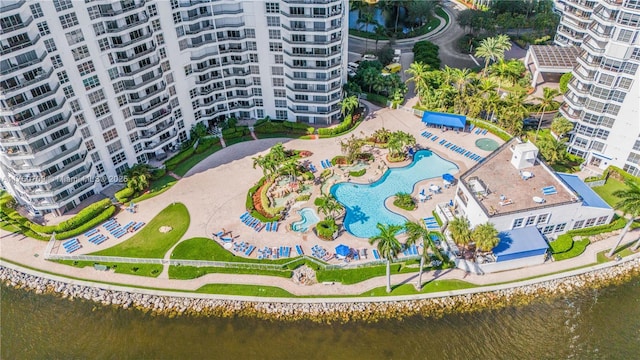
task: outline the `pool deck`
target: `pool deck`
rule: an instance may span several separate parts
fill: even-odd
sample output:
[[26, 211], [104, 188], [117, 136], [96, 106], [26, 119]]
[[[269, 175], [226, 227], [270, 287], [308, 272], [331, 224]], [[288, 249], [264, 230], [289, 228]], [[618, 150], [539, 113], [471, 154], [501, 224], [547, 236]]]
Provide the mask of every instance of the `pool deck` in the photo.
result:
[[[367, 239], [357, 238], [347, 233], [341, 234], [336, 241], [330, 242], [321, 240], [311, 232], [301, 233], [288, 230], [288, 223], [301, 219], [294, 210], [313, 205], [314, 194], [309, 202], [294, 203], [289, 217], [280, 224], [277, 232], [262, 231], [258, 233], [241, 222], [239, 216], [245, 212], [246, 193], [262, 175], [262, 170], [252, 167], [252, 157], [266, 153], [271, 146], [282, 141], [287, 149], [310, 150], [313, 154], [309, 159], [321, 173], [321, 161], [340, 155], [339, 142], [352, 134], [348, 134], [343, 137], [313, 140], [287, 139], [261, 139], [233, 145], [215, 153], [197, 165], [169, 190], [162, 194], [139, 203], [136, 213], [121, 211], [116, 218], [122, 225], [131, 221], [147, 223], [169, 204], [179, 202], [185, 204], [190, 214], [190, 225], [182, 239], [197, 237], [211, 237], [212, 233], [224, 230], [229, 231], [235, 240], [247, 242], [257, 247], [301, 246], [305, 254], [311, 254], [311, 247], [319, 245], [332, 252], [340, 242], [357, 249], [373, 249]], [[42, 256], [48, 243], [4, 232], [0, 237], [2, 257], [38, 269], [43, 269], [69, 276], [77, 276], [82, 278], [149, 286], [148, 281], [160, 287], [155, 281], [162, 279], [168, 281], [168, 264], [158, 279], [146, 278], [109, 272], [100, 272], [87, 268], [81, 269], [45, 261]], [[428, 140], [420, 135], [426, 128], [419, 118], [401, 110], [381, 109], [372, 113], [354, 132], [357, 136], [368, 135], [383, 127], [391, 131], [401, 130], [413, 134], [421, 147], [433, 150], [440, 156], [459, 165], [459, 175], [477, 163], [473, 160], [447, 149], [437, 141]], [[491, 138], [502, 144], [502, 140], [491, 134], [481, 135], [436, 129], [427, 129], [435, 134], [484, 157], [490, 153], [475, 147], [475, 140], [484, 137]], [[432, 196], [431, 200], [418, 204], [418, 209], [410, 212], [394, 209], [400, 214], [415, 222], [430, 215], [438, 203], [445, 203], [454, 197], [454, 186]], [[83, 236], [79, 237], [83, 246], [76, 254], [86, 254], [112, 246], [127, 240], [133, 235], [128, 234], [119, 239], [111, 238], [100, 245], [89, 243]], [[408, 161], [403, 163], [387, 164], [385, 160], [386, 150], [377, 151], [376, 161], [392, 167], [408, 165]], [[381, 177], [382, 169], [370, 176], [366, 174], [361, 178], [352, 178], [351, 181], [367, 183]], [[418, 190], [434, 182], [442, 187], [442, 180], [438, 178], [418, 182], [414, 195], [417, 199]], [[370, 254], [368, 259], [359, 261], [370, 261], [374, 258]], [[168, 260], [172, 250], [164, 258]], [[343, 263], [341, 259], [331, 263]]]

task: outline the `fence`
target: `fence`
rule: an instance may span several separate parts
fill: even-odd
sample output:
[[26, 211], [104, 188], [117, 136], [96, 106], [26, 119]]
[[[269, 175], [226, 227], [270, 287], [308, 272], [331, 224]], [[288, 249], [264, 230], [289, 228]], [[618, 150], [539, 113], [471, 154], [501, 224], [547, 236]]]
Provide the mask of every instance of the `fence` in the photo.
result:
[[[424, 112], [423, 110], [416, 109], [408, 107], [401, 105], [397, 105], [396, 109], [411, 113], [412, 114], [422, 119]], [[391, 107], [392, 106], [392, 102], [388, 101], [387, 106]]]
[[604, 186], [606, 182], [606, 179], [601, 179], [601, 180], [585, 182], [586, 185], [591, 188], [600, 186]]

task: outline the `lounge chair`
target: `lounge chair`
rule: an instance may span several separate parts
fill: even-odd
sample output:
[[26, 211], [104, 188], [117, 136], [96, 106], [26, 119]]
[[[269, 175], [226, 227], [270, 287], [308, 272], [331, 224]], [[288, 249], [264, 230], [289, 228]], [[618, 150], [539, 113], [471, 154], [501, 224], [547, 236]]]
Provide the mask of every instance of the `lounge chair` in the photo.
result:
[[270, 231], [275, 232], [278, 230], [278, 223], [279, 222], [275, 221], [273, 222], [272, 223], [272, 230]]
[[380, 260], [380, 255], [377, 249], [373, 249], [372, 251], [373, 255], [376, 260]]
[[296, 245], [295, 248], [298, 255], [300, 256], [304, 255], [302, 248], [300, 245]]
[[246, 256], [250, 256], [254, 250], [255, 248], [255, 246], [254, 245], [250, 245], [246, 250], [244, 253]]
[[433, 136], [433, 138], [431, 138], [431, 141], [435, 141], [434, 142], [440, 137], [436, 136]]
[[442, 139], [439, 143], [439, 145], [443, 145], [447, 142], [446, 139]]

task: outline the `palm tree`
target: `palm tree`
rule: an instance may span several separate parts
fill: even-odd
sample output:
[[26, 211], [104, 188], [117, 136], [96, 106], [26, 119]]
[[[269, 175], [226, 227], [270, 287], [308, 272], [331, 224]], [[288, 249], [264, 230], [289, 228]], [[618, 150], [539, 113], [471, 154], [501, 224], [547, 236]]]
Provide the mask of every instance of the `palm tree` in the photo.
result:
[[561, 94], [557, 89], [547, 88], [549, 87], [543, 87], [543, 97], [536, 97], [535, 100], [539, 101], [538, 108], [539, 108], [538, 117], [539, 119], [538, 124], [534, 138], [534, 144], [537, 139], [538, 133], [540, 129], [542, 121], [542, 115], [547, 108], [552, 108], [558, 106], [559, 102], [554, 99]]
[[455, 217], [451, 222], [450, 220], [448, 227], [454, 242], [462, 248], [466, 248], [471, 240], [471, 236], [470, 223], [466, 217]]
[[150, 183], [151, 175], [151, 167], [147, 164], [136, 164], [124, 172], [125, 179], [127, 183], [127, 187], [137, 191], [142, 191], [148, 187]]
[[319, 201], [318, 210], [325, 215], [326, 218], [334, 219], [334, 214], [341, 209], [341, 206], [335, 198], [330, 194], [325, 194], [319, 197]]
[[404, 150], [405, 146], [411, 146], [416, 144], [416, 140], [414, 136], [408, 133], [401, 131], [398, 131], [391, 133], [388, 140], [387, 147], [389, 151], [391, 157], [397, 156], [399, 154]]
[[358, 156], [361, 152], [362, 147], [365, 143], [364, 139], [358, 138], [353, 134], [350, 137], [340, 141], [341, 150], [346, 156], [347, 163], [351, 164]]
[[403, 225], [407, 235], [406, 245], [408, 246], [416, 244], [417, 242], [421, 240], [423, 245], [423, 252], [420, 261], [418, 282], [416, 284], [417, 291], [420, 291], [422, 287], [422, 277], [424, 265], [427, 255], [427, 247], [430, 248], [437, 258], [441, 261], [445, 260], [439, 249], [431, 237], [430, 231], [425, 228], [421, 222], [414, 222], [408, 221]]
[[[626, 225], [620, 235], [615, 245], [607, 255], [609, 257], [613, 256], [617, 248], [628, 231], [631, 225], [640, 214], [640, 187], [635, 181], [627, 180], [624, 182], [628, 189], [623, 189], [613, 192], [613, 195], [621, 199], [616, 205], [615, 208], [623, 211], [625, 215], [631, 215]], [[640, 241], [632, 249], [634, 252], [640, 245]]]
[[475, 56], [480, 57], [485, 59], [484, 75], [487, 76], [487, 70], [488, 66], [491, 61], [495, 62], [496, 61], [503, 60], [505, 51], [511, 49], [511, 44], [508, 36], [504, 35], [498, 35], [500, 36], [487, 38], [481, 41], [480, 44], [476, 50]]
[[[360, 12], [360, 16], [357, 22], [363, 24], [363, 28], [364, 28], [368, 25], [377, 25], [379, 26], [378, 22], [375, 20], [374, 15], [372, 11], [363, 11], [365, 12]], [[368, 39], [369, 38], [365, 37], [365, 53], [368, 52]]]
[[477, 250], [484, 252], [488, 252], [497, 246], [500, 240], [498, 236], [498, 232], [493, 224], [488, 222], [483, 224], [477, 225], [472, 232], [472, 236]]
[[355, 109], [359, 106], [359, 101], [357, 97], [355, 96], [348, 96], [350, 97], [346, 97], [341, 101], [341, 105], [342, 115], [345, 116], [348, 112], [348, 114], [352, 114]]
[[368, 86], [369, 86], [369, 92], [372, 92], [372, 88], [378, 77], [380, 77], [380, 72], [374, 67], [370, 67], [366, 69], [365, 69], [362, 74], [363, 81], [363, 85]]
[[376, 36], [375, 44], [376, 48], [376, 53], [378, 50], [378, 43], [381, 38], [386, 36], [387, 32], [386, 28], [385, 27], [380, 25], [381, 24], [376, 24], [374, 30], [374, 32]]
[[551, 129], [557, 136], [561, 138], [563, 137], [574, 128], [574, 124], [572, 122], [561, 116], [554, 119], [551, 125]]
[[252, 158], [253, 162], [253, 168], [259, 167], [262, 169], [264, 177], [270, 178], [272, 174], [274, 174], [277, 168], [276, 163], [271, 157], [267, 156], [258, 155], [258, 156]]
[[427, 65], [421, 62], [413, 62], [410, 67], [404, 72], [411, 76], [405, 82], [413, 82], [415, 87], [415, 91], [418, 96], [418, 101], [421, 105], [424, 92], [428, 90], [428, 85], [426, 77], [430, 69], [429, 65]]
[[376, 226], [381, 233], [368, 239], [372, 245], [377, 243], [377, 248], [380, 254], [386, 261], [386, 271], [387, 281], [386, 292], [391, 293], [390, 276], [390, 264], [392, 259], [397, 257], [397, 254], [401, 251], [401, 247], [396, 235], [403, 227], [399, 225], [392, 224], [386, 225], [379, 223]]
[[566, 151], [566, 146], [564, 142], [556, 139], [553, 137], [547, 137], [541, 139], [538, 145], [541, 155], [551, 164], [555, 164], [562, 161], [565, 157]]

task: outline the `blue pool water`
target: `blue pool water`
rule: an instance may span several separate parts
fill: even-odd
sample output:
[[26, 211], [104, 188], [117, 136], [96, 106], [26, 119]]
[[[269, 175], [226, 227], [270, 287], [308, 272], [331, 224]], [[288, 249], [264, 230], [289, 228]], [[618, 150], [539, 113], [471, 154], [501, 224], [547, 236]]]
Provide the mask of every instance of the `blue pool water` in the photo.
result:
[[412, 193], [417, 182], [432, 178], [440, 177], [445, 173], [454, 173], [458, 171], [458, 167], [453, 163], [443, 159], [429, 150], [419, 150], [414, 156], [413, 162], [405, 167], [387, 170], [379, 180], [370, 184], [357, 184], [346, 182], [336, 184], [331, 187], [331, 193], [346, 209], [344, 224], [347, 231], [356, 237], [369, 238], [378, 234], [376, 223], [389, 224], [404, 224], [406, 218], [390, 211], [384, 204], [385, 200], [399, 192]]
[[292, 223], [292, 230], [298, 232], [304, 232], [308, 231], [310, 227], [317, 223], [320, 219], [313, 208], [303, 208], [296, 212], [298, 212], [301, 215], [302, 219], [296, 222]]

